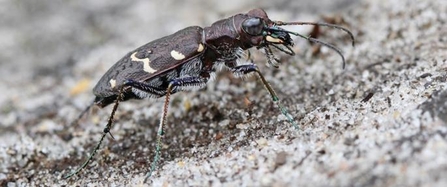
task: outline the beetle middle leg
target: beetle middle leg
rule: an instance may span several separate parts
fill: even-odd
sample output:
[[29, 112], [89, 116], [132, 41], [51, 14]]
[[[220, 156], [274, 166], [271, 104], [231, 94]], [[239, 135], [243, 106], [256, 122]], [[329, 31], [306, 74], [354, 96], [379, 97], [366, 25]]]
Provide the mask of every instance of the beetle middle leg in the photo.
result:
[[[157, 137], [156, 150], [154, 160], [151, 165], [151, 167], [146, 179], [151, 176], [157, 165], [160, 158], [160, 153], [162, 145], [162, 140], [164, 133], [164, 128], [168, 111], [170, 100], [170, 96], [178, 91], [185, 90], [191, 88], [200, 88], [205, 86], [209, 78], [205, 76], [201, 77], [184, 77], [175, 79], [171, 81], [168, 86], [164, 92], [165, 100], [162, 114], [157, 132]], [[142, 82], [131, 81], [127, 81], [129, 87], [135, 86], [134, 88], [140, 89], [143, 91], [152, 91], [151, 86], [146, 84]], [[144, 88], [149, 88], [149, 90], [144, 90]]]
[[112, 111], [108, 119], [107, 125], [104, 129], [100, 140], [90, 154], [86, 161], [77, 169], [63, 178], [69, 178], [74, 175], [78, 173], [87, 166], [96, 154], [106, 135], [109, 134], [113, 137], [109, 130], [112, 128], [114, 116], [119, 104], [123, 100], [125, 93], [126, 87], [134, 88], [149, 95], [157, 97], [162, 97], [164, 94], [166, 98], [163, 111], [162, 116], [157, 134], [156, 155], [153, 162], [148, 177], [154, 171], [158, 161], [160, 157], [161, 144], [161, 140], [163, 135], [163, 128], [165, 123], [171, 94], [188, 87], [203, 87], [209, 79], [206, 77], [186, 77], [172, 80], [166, 90], [158, 89], [150, 85], [143, 82], [139, 82], [131, 79], [125, 81], [123, 85], [120, 88], [114, 103]]
[[293, 125], [295, 129], [299, 129], [299, 128], [293, 117], [284, 106], [282, 106], [276, 93], [259, 70], [257, 66], [254, 64], [241, 65], [233, 67], [227, 65], [232, 65], [230, 64], [226, 64], [232, 71], [235, 76], [239, 76], [254, 72], [257, 74], [264, 86], [267, 90], [272, 98], [273, 102], [277, 104], [281, 112], [288, 120]]

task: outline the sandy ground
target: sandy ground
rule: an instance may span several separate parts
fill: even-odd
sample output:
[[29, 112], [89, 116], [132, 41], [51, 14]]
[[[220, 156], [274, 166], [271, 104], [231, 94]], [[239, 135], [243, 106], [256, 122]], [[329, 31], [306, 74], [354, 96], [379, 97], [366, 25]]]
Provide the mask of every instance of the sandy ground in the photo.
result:
[[[250, 186], [447, 186], [447, 1], [435, 0], [390, 0], [352, 1], [348, 0], [308, 2], [286, 0], [272, 1], [196, 1], [133, 1], [129, 3], [112, 3], [106, 0], [90, 1], [27, 1], [1, 0], [0, 5], [0, 128], [0, 186]], [[350, 28], [356, 37], [356, 47], [351, 47], [345, 34], [337, 30], [322, 28], [319, 38], [336, 45], [343, 51], [348, 64], [343, 70], [340, 56], [327, 48], [320, 48], [301, 39], [296, 39], [296, 56], [292, 57], [278, 53], [282, 63], [279, 69], [267, 67], [264, 55], [252, 49], [254, 59], [300, 126], [296, 131], [275, 106], [260, 82], [253, 77], [243, 80], [234, 78], [227, 72], [223, 72], [204, 90], [175, 94], [172, 100], [159, 167], [146, 183], [142, 183], [155, 153], [155, 131], [159, 121], [163, 103], [162, 99], [124, 102], [120, 105], [112, 132], [115, 139], [108, 136], [91, 164], [76, 176], [67, 180], [62, 177], [80, 165], [98, 141], [112, 107], [101, 109], [95, 108], [77, 124], [70, 124], [93, 99], [92, 88], [109, 67], [129, 51], [150, 41], [191, 25], [209, 25], [215, 21], [237, 13], [245, 12], [254, 7], [263, 7], [273, 20], [294, 21], [328, 21]], [[308, 35], [313, 27], [289, 27], [294, 30]]]

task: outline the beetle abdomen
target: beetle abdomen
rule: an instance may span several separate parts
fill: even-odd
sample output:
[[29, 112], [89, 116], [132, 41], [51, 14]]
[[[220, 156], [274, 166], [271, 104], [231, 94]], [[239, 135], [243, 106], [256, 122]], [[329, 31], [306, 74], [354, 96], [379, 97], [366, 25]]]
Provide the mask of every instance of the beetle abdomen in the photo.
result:
[[[161, 79], [163, 74], [169, 74], [169, 72], [187, 61], [192, 57], [204, 51], [205, 46], [202, 42], [202, 28], [197, 26], [192, 26], [179, 31], [171, 35], [155, 40], [140, 47], [135, 50], [128, 53], [108, 70], [93, 89], [93, 93], [97, 98], [98, 103], [102, 101], [100, 99], [115, 96], [119, 93], [119, 90], [126, 80], [130, 80], [149, 83], [150, 84], [154, 78], [159, 79], [153, 81], [155, 87], [162, 89], [163, 85], [167, 86], [168, 82], [163, 82], [176, 77], [180, 75], [180, 73], [175, 73], [165, 79]], [[141, 98], [144, 96], [150, 96], [151, 93], [145, 94], [135, 91], [133, 97], [134, 98]], [[160, 95], [155, 96], [160, 98]], [[109, 104], [112, 102], [106, 102]]]

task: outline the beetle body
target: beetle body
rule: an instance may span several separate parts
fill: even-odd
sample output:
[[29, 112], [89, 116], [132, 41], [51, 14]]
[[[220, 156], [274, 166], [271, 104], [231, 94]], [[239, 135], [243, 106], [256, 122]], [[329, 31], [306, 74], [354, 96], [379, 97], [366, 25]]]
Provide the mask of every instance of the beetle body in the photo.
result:
[[[104, 107], [114, 102], [119, 94], [120, 87], [125, 86], [122, 100], [135, 99], [139, 99], [147, 97], [161, 97], [166, 95], [166, 89], [171, 81], [189, 77], [201, 78], [203, 80], [193, 85], [179, 86], [173, 89], [171, 93], [175, 93], [180, 90], [189, 89], [188, 87], [200, 88], [204, 87], [206, 83], [219, 66], [224, 65], [231, 69], [237, 66], [236, 60], [242, 56], [244, 50], [248, 49], [254, 46], [260, 46], [265, 39], [262, 35], [254, 36], [247, 34], [243, 29], [244, 21], [251, 19], [257, 20], [260, 18], [269, 24], [267, 15], [262, 9], [255, 9], [246, 14], [239, 14], [219, 21], [213, 24], [209, 27], [202, 28], [197, 26], [188, 27], [173, 34], [156, 40], [142, 46], [130, 52], [121, 59], [105, 73], [94, 88], [93, 91], [96, 97], [95, 102], [99, 107]], [[127, 81], [142, 83], [146, 86], [142, 89], [132, 84], [124, 85]], [[291, 43], [290, 36], [286, 34], [288, 38], [287, 42]]]
[[315, 38], [304, 36], [300, 34], [282, 29], [281, 25], [312, 25], [327, 26], [340, 29], [347, 32], [354, 41], [353, 33], [342, 27], [323, 23], [303, 22], [283, 22], [270, 20], [263, 9], [254, 9], [245, 14], [238, 14], [215, 22], [211, 26], [202, 28], [197, 26], [188, 27], [175, 33], [148, 43], [128, 53], [108, 70], [99, 81], [93, 90], [95, 97], [94, 105], [104, 107], [114, 103], [112, 111], [100, 140], [88, 159], [76, 170], [66, 177], [70, 177], [76, 174], [90, 162], [106, 136], [109, 132], [113, 123], [113, 118], [120, 102], [132, 99], [140, 99], [148, 97], [166, 97], [157, 133], [156, 154], [148, 176], [155, 170], [159, 158], [170, 99], [170, 95], [183, 90], [202, 88], [208, 83], [220, 66], [226, 67], [237, 76], [253, 73], [257, 74], [273, 100], [292, 125], [298, 130], [298, 126], [288, 111], [280, 104], [275, 92], [258, 69], [256, 65], [252, 63], [240, 65], [237, 60], [245, 55], [243, 51], [251, 48], [264, 49], [268, 64], [278, 67], [278, 59], [274, 57], [271, 47], [290, 55], [295, 55], [292, 49], [293, 43], [290, 35], [294, 35], [331, 48], [341, 56], [344, 64], [345, 60], [339, 49]]
[[189, 27], [173, 34], [156, 40], [140, 47], [128, 53], [106, 72], [94, 88], [92, 92], [96, 95], [95, 103], [102, 107], [106, 106], [115, 101], [119, 93], [119, 89], [127, 80], [131, 79], [135, 81], [142, 82], [152, 86], [154, 92], [145, 93], [127, 86], [124, 92], [124, 96], [123, 100], [134, 99], [140, 99], [146, 97], [160, 97], [165, 95], [165, 92], [170, 80], [176, 77], [187, 76], [197, 76], [201, 69], [202, 64], [198, 62], [200, 58], [197, 56], [203, 56], [204, 47], [202, 43], [201, 45], [203, 29], [199, 27]]

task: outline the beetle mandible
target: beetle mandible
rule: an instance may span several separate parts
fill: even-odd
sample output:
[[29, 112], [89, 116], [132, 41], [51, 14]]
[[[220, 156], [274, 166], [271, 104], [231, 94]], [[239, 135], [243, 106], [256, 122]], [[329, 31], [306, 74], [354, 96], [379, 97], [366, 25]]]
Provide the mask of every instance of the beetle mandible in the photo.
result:
[[279, 61], [273, 54], [272, 47], [289, 55], [295, 54], [292, 49], [293, 41], [290, 35], [294, 35], [325, 46], [330, 48], [340, 55], [345, 67], [345, 60], [340, 50], [334, 46], [311, 37], [302, 35], [298, 33], [286, 30], [280, 27], [284, 25], [314, 25], [331, 27], [343, 30], [350, 36], [354, 47], [354, 36], [348, 29], [332, 24], [308, 22], [286, 22], [270, 20], [265, 11], [261, 9], [254, 9], [245, 14], [239, 14], [218, 21], [207, 27], [192, 26], [146, 44], [128, 53], [109, 69], [102, 77], [92, 91], [96, 97], [94, 101], [83, 113], [84, 113], [94, 104], [102, 108], [114, 103], [112, 111], [100, 140], [86, 161], [77, 169], [65, 178], [71, 177], [81, 171], [93, 158], [105, 137], [110, 131], [113, 121], [114, 114], [120, 102], [132, 99], [154, 98], [165, 97], [164, 106], [157, 132], [157, 139], [155, 157], [152, 162], [148, 177], [155, 169], [159, 160], [162, 139], [171, 95], [180, 91], [204, 88], [213, 76], [220, 66], [224, 66], [238, 76], [253, 73], [257, 75], [280, 110], [297, 130], [298, 126], [285, 107], [281, 106], [275, 92], [254, 63], [240, 65], [236, 62], [244, 56], [244, 51], [253, 47], [264, 50], [268, 63], [277, 68]]

